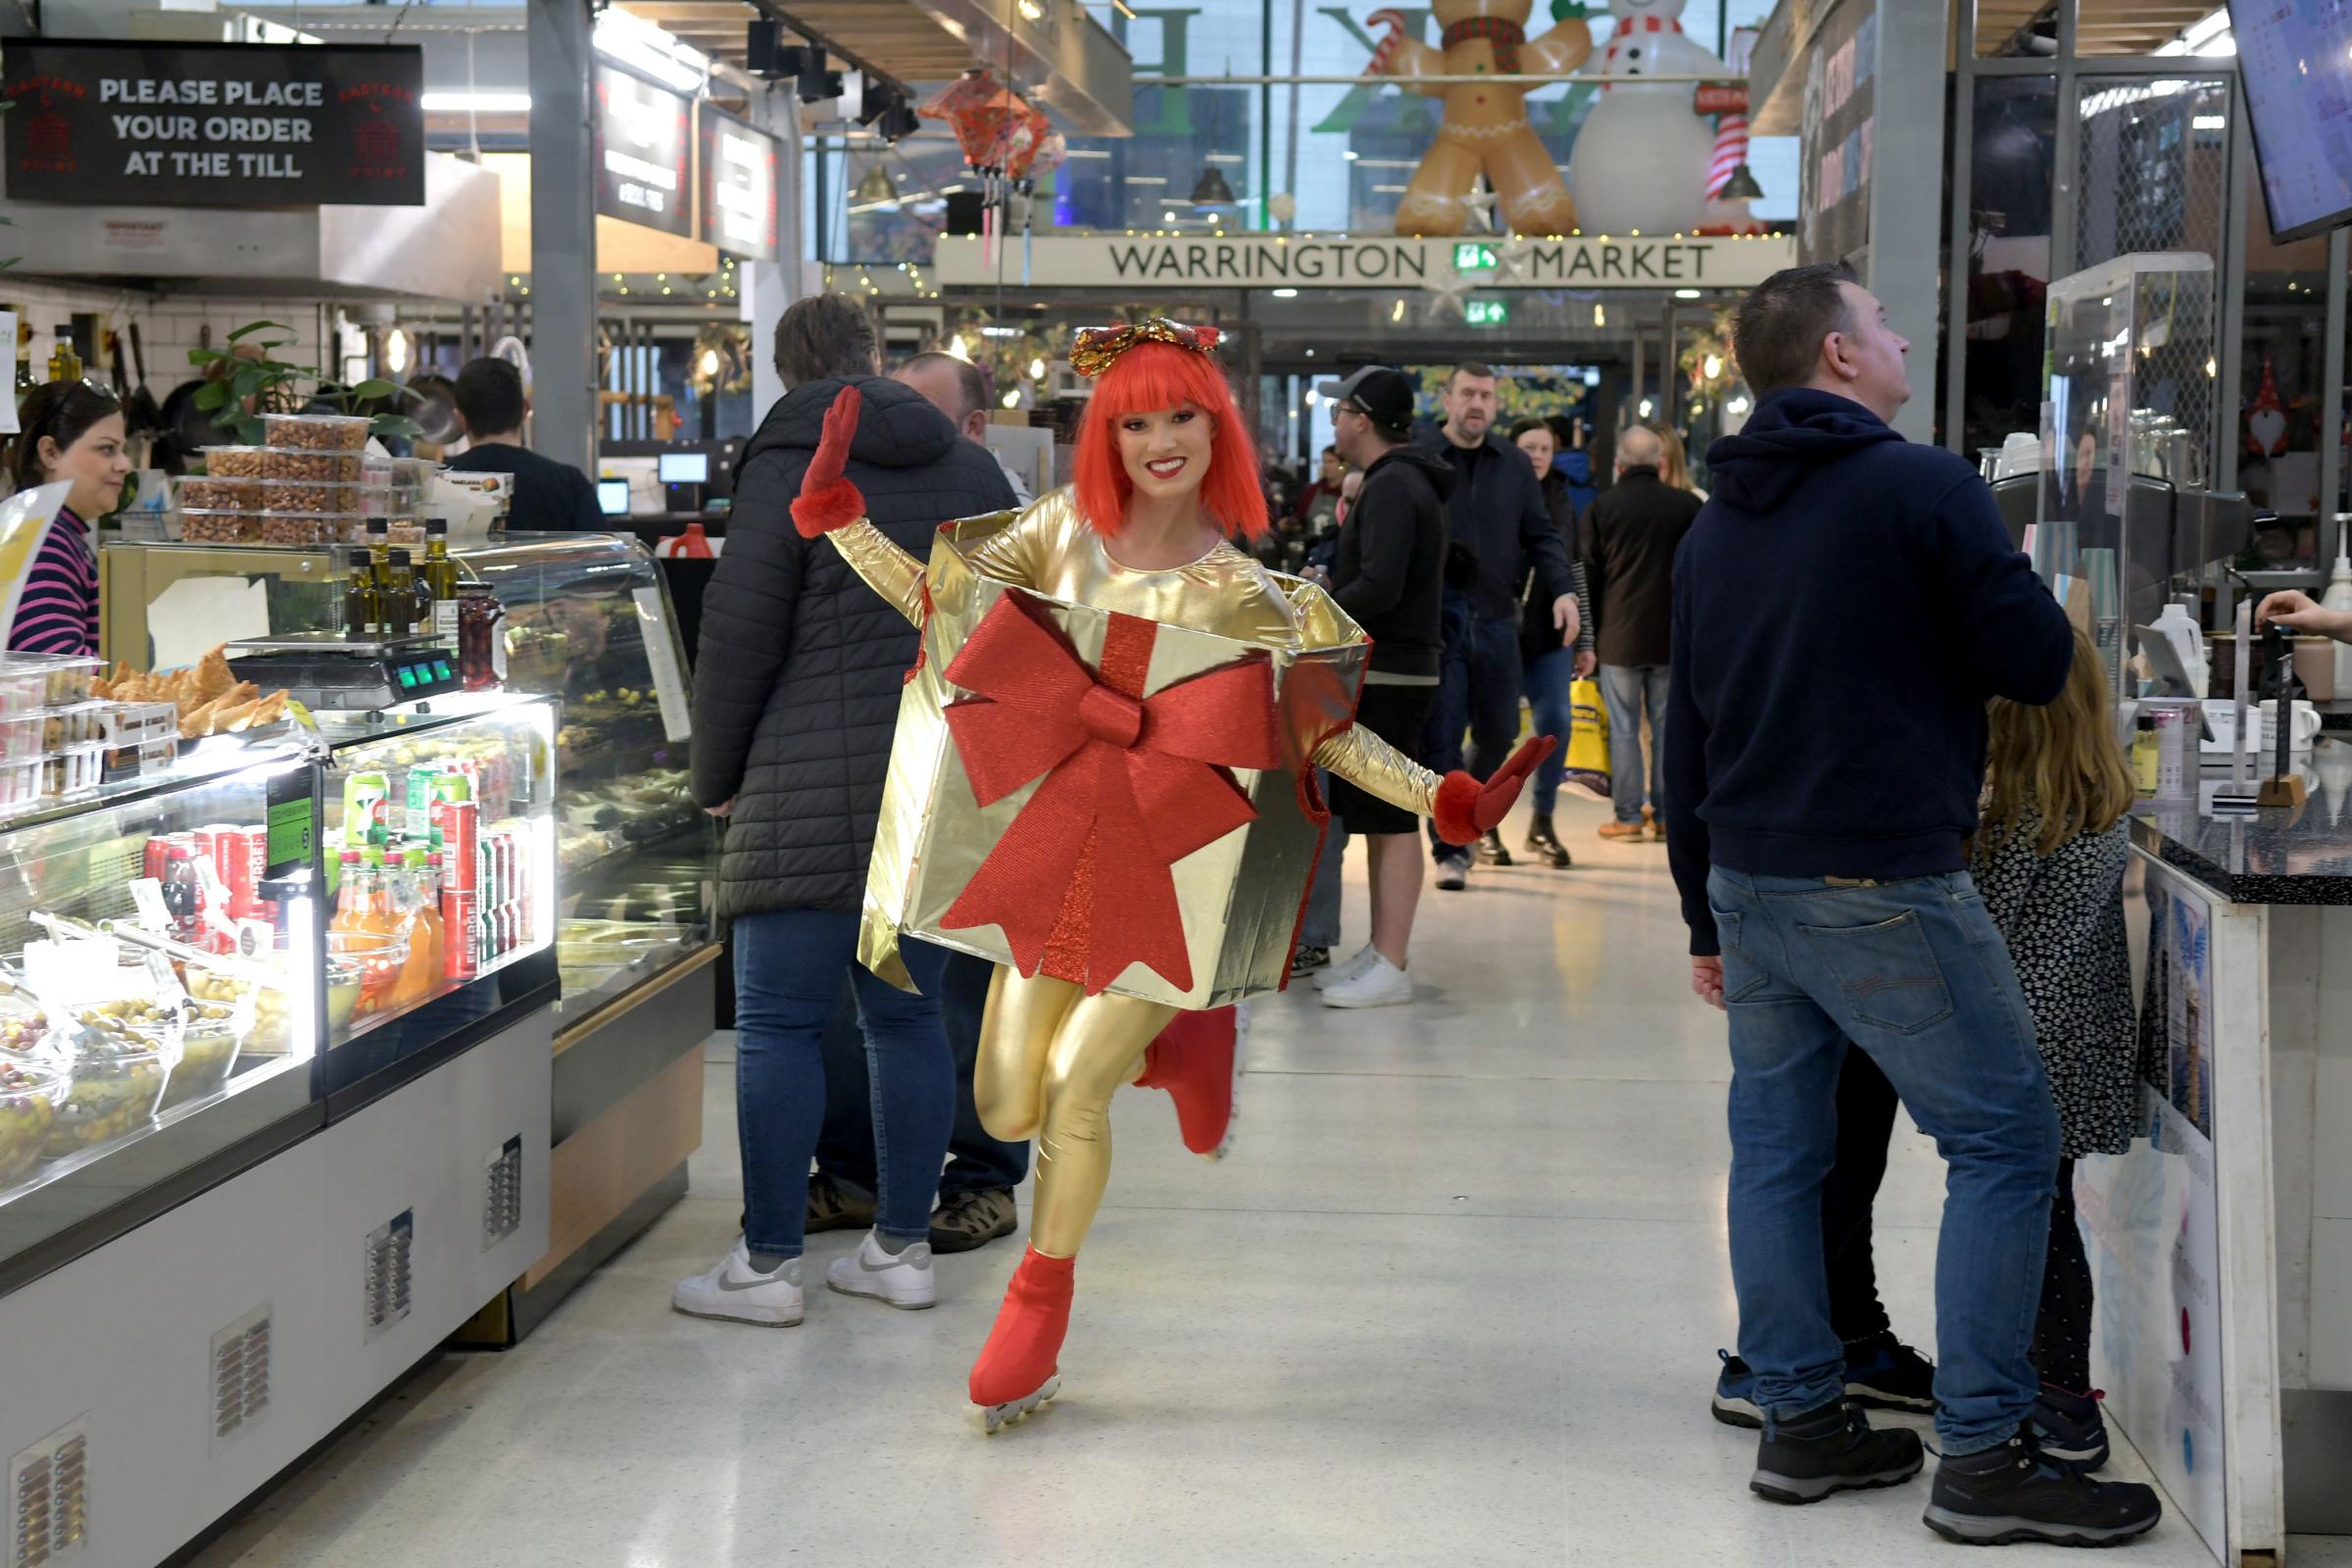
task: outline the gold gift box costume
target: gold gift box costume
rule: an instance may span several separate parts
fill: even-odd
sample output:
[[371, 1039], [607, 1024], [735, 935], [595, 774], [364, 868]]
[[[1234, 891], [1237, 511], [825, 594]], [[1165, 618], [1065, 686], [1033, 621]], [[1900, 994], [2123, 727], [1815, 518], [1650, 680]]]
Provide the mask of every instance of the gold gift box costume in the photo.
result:
[[[877, 975], [907, 984], [895, 949], [903, 932], [1083, 986], [1190, 1009], [1215, 1006], [1280, 988], [1323, 830], [1310, 768], [1324, 766], [1415, 812], [1429, 812], [1437, 777], [1351, 722], [1369, 642], [1319, 587], [1269, 572], [1227, 542], [1178, 569], [1140, 572], [1118, 564], [1064, 488], [1020, 514], [971, 519], [942, 528], [926, 571], [871, 524], [855, 523], [832, 534], [847, 561], [881, 594], [924, 626], [923, 656], [903, 699], [866, 893], [860, 957]], [[1141, 820], [1102, 820], [1094, 846], [1062, 844], [1070, 863], [1031, 869], [1029, 883], [966, 898], [975, 881], [1010, 882], [1011, 873], [988, 869], [1019, 823], [1055, 786], [1053, 766], [1020, 774], [1018, 790], [980, 804], [974, 775], [1020, 742], [973, 722], [963, 751], [952, 720], [981, 705], [1008, 709], [1021, 700], [978, 696], [949, 677], [985, 665], [988, 644], [1028, 628], [1063, 646], [1072, 679], [1025, 681], [1035, 713], [1006, 712], [995, 731], [1059, 726], [1132, 758], [1186, 715], [1152, 711], [1150, 704], [1206, 681], [1234, 684], [1212, 721], [1235, 739], [1158, 779], [1131, 798]], [[1103, 955], [1083, 928], [1140, 913], [1133, 901], [1152, 899], [1150, 840], [1166, 837], [1169, 818], [1200, 818], [1178, 843], [1220, 828], [1170, 867], [1178, 945], [1145, 944], [1159, 959]], [[1078, 709], [1113, 690], [1105, 673], [1140, 664], [1142, 678], [1105, 709], [1095, 734]], [[1026, 909], [1011, 907], [1040, 881], [1067, 883], [1062, 896]], [[1255, 665], [1265, 672], [1254, 702], [1231, 676]], [[1140, 703], [1141, 733], [1126, 747], [1121, 725]], [[1063, 929], [1040, 951], [1032, 928], [1043, 921]], [[1040, 736], [1041, 757], [1075, 734]], [[1015, 926], [972, 922], [993, 907]], [[1259, 715], [1271, 720], [1271, 736], [1249, 734]]]

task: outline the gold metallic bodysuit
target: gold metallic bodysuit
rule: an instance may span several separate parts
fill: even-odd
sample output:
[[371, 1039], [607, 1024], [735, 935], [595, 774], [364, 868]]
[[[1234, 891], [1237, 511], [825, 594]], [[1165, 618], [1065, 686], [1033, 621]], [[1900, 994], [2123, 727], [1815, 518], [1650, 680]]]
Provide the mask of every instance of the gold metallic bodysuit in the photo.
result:
[[[1031, 1246], [1051, 1257], [1075, 1255], [1106, 1186], [1111, 1152], [1106, 1110], [1113, 1093], [1140, 1073], [1147, 1049], [1177, 1010], [1163, 1004], [1104, 992], [1091, 997], [1069, 981], [999, 967], [987, 1004], [975, 1079], [977, 1107], [987, 1129], [998, 1138], [1039, 1142]], [[976, 572], [1060, 600], [1275, 649], [1301, 650], [1334, 645], [1360, 634], [1318, 586], [1270, 572], [1225, 540], [1191, 564], [1162, 570], [1137, 570], [1117, 564], [1065, 488], [1046, 495], [970, 558]], [[1422, 815], [1431, 814], [1439, 777], [1366, 730], [1352, 726], [1321, 744], [1312, 760], [1362, 789]], [[847, 562], [876, 591], [920, 625], [923, 615], [924, 565], [862, 519], [828, 534]]]

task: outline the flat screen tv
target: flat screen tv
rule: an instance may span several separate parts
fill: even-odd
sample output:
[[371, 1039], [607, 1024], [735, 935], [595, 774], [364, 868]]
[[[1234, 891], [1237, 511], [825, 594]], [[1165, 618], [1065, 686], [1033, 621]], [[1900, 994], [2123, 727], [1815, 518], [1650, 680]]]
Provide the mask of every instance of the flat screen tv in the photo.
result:
[[2272, 231], [2281, 241], [2318, 233], [2352, 221], [2352, 9], [2327, 0], [2230, 0], [2230, 13]]

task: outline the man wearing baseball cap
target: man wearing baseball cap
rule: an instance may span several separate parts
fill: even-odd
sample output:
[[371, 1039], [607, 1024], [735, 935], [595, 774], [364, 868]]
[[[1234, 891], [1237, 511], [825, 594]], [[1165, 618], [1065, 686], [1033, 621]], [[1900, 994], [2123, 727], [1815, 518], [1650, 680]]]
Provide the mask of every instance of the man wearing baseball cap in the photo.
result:
[[[1318, 389], [1334, 403], [1334, 446], [1350, 468], [1362, 472], [1361, 489], [1342, 527], [1331, 573], [1334, 600], [1369, 634], [1374, 646], [1355, 721], [1412, 756], [1438, 694], [1444, 646], [1442, 618], [1445, 499], [1455, 483], [1451, 466], [1406, 445], [1415, 403], [1415, 384], [1399, 370], [1372, 365]], [[1326, 1004], [1345, 1008], [1396, 1004], [1412, 1000], [1406, 954], [1424, 874], [1417, 818], [1337, 778], [1332, 780], [1331, 806], [1352, 835], [1364, 835], [1369, 848], [1372, 937], [1365, 949], [1315, 978]]]

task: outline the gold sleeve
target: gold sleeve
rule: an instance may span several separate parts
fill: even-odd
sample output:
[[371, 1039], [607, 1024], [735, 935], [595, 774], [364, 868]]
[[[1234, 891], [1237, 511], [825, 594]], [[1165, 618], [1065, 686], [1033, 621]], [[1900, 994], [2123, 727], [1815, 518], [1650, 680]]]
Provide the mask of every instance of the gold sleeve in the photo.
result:
[[1423, 816], [1431, 816], [1441, 776], [1398, 752], [1394, 746], [1360, 725], [1354, 725], [1325, 741], [1314, 753], [1313, 761], [1375, 797]]
[[869, 587], [903, 612], [918, 629], [923, 623], [924, 565], [864, 517], [832, 531], [827, 535], [845, 561]]

